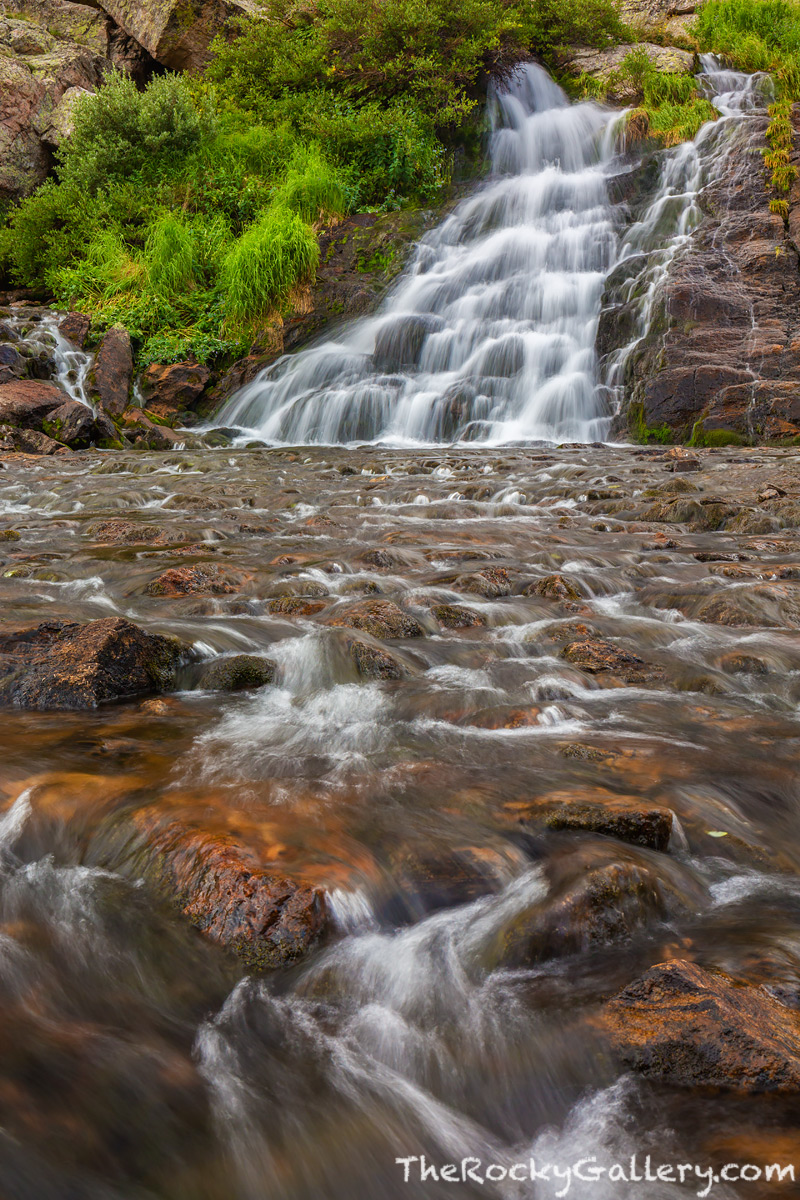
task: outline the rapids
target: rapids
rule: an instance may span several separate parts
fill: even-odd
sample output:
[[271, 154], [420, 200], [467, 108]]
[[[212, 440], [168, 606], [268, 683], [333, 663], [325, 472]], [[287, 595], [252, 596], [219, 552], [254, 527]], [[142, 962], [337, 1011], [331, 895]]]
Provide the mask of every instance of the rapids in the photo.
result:
[[[229, 450], [163, 455], [127, 453], [8, 463], [0, 475], [0, 515], [21, 540], [0, 542], [0, 595], [6, 628], [119, 614], [193, 645], [197, 658], [248, 651], [277, 662], [275, 685], [233, 697], [186, 687], [175, 695], [70, 714], [5, 711], [0, 729], [0, 992], [4, 1014], [0, 1068], [0, 1194], [13, 1200], [71, 1197], [110, 1200], [367, 1200], [452, 1195], [547, 1199], [559, 1190], [551, 1183], [405, 1183], [395, 1158], [422, 1154], [438, 1166], [473, 1155], [502, 1169], [520, 1161], [621, 1163], [651, 1153], [660, 1162], [790, 1161], [796, 1115], [780, 1101], [678, 1091], [622, 1071], [592, 1023], [603, 1002], [654, 962], [685, 956], [768, 986], [790, 1006], [800, 1005], [800, 796], [797, 785], [800, 606], [796, 451], [707, 451], [694, 464], [660, 450], [578, 446], [551, 451], [450, 449], [429, 456], [374, 449]], [[147, 845], [130, 831], [143, 811], [246, 843], [267, 866], [325, 889], [333, 927], [304, 963], [261, 976], [197, 933], [146, 874]], [[579, 880], [596, 863], [618, 863], [656, 883], [664, 903], [622, 936], [556, 942], [538, 960], [509, 961], [508, 938], [551, 907], [555, 877]], [[668, 854], [583, 831], [535, 830], [520, 822], [532, 801], [566, 792], [665, 805], [676, 815]], [[378, 596], [398, 602], [420, 622], [423, 636], [386, 643], [403, 668], [399, 679], [359, 680], [331, 618], [355, 600]], [[635, 680], [587, 673], [564, 657], [563, 645], [584, 636], [607, 638], [646, 664]], [[169, 598], [148, 593], [147, 583], [166, 569], [201, 564], [235, 572], [235, 591]], [[627, 1185], [572, 1182], [568, 1194], [583, 1200], [698, 1194], [698, 1184]], [[447, 629], [433, 615], [440, 605], [466, 607], [478, 618], [470, 628]], [[528, 586], [560, 572], [579, 595], [565, 600]], [[316, 601], [321, 611], [287, 615], [273, 602], [287, 596]], [[718, 1183], [711, 1196], [767, 1196], [755, 1186]], [[123, 521], [139, 532], [109, 540], [107, 521]], [[684, 524], [668, 524], [671, 503], [685, 504]], [[739, 528], [715, 531], [722, 510]], [[771, 483], [787, 496], [757, 501]]]

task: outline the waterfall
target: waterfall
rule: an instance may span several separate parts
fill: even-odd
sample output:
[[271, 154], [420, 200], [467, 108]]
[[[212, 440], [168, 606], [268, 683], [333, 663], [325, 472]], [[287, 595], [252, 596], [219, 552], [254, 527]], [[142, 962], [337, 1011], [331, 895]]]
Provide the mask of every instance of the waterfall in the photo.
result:
[[620, 116], [591, 103], [573, 104], [542, 68], [531, 63], [520, 69], [508, 89], [491, 93], [491, 179], [420, 243], [414, 262], [378, 316], [346, 326], [341, 338], [278, 360], [230, 400], [218, 418], [219, 424], [239, 426], [270, 442], [336, 444], [379, 440], [396, 444], [425, 444], [462, 440], [496, 443], [532, 439], [591, 441], [603, 436], [611, 413], [596, 386], [595, 336], [605, 278], [617, 255], [617, 234], [604, 173], [615, 151], [613, 132]]
[[[698, 87], [719, 110], [720, 120], [705, 124], [695, 140], [660, 154], [659, 182], [635, 221], [609, 198], [608, 180], [625, 169], [616, 150], [621, 115], [592, 103], [572, 104], [545, 71], [532, 63], [520, 69], [508, 89], [489, 94], [491, 178], [418, 245], [415, 260], [377, 316], [347, 324], [339, 338], [279, 359], [231, 398], [216, 420], [274, 444], [379, 442], [403, 446], [462, 441], [492, 444], [539, 440], [589, 442], [604, 438], [623, 398], [625, 367], [634, 348], [648, 332], [657, 292], [673, 259], [687, 243], [703, 215], [697, 199], [707, 180], [738, 143], [748, 116], [764, 112], [772, 87], [769, 77], [724, 70], [712, 55], [703, 55]], [[613, 349], [598, 366], [596, 340], [605, 295], [604, 319]]]
[[23, 348], [32, 361], [40, 360], [42, 375], [34, 373], [34, 377], [49, 378], [65, 392], [67, 397], [88, 407], [92, 407], [88, 394], [88, 375], [94, 360], [94, 354], [78, 348], [61, 333], [59, 323], [64, 314], [47, 310], [21, 308], [11, 309], [4, 321], [18, 339], [18, 345]]

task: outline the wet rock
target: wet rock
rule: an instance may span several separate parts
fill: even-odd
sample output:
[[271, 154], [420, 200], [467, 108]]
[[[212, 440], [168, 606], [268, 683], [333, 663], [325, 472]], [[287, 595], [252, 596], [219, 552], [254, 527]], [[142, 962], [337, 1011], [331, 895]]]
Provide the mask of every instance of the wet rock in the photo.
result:
[[625, 1062], [646, 1076], [673, 1085], [696, 1088], [716, 1088], [745, 1093], [800, 1093], [800, 1018], [758, 987], [740, 986], [724, 975], [709, 972], [692, 962], [678, 960], [657, 964], [608, 1003], [601, 1019], [602, 1027]]
[[445, 327], [442, 317], [429, 314], [420, 315], [410, 314], [387, 321], [377, 333], [373, 358], [376, 370], [387, 374], [412, 370], [418, 366], [424, 343], [429, 335]]
[[399, 660], [384, 647], [374, 642], [356, 638], [348, 638], [346, 643], [349, 656], [354, 665], [359, 676], [364, 679], [381, 680], [394, 680], [404, 678], [406, 672]]
[[303, 617], [312, 616], [324, 610], [327, 606], [327, 602], [323, 600], [317, 600], [306, 597], [294, 596], [286, 596], [272, 599], [268, 605], [268, 610], [271, 614], [288, 616]]
[[673, 814], [671, 809], [644, 801], [634, 796], [619, 795], [601, 788], [592, 788], [550, 793], [531, 801], [511, 802], [504, 810], [525, 826], [543, 829], [599, 833], [630, 844], [665, 852], [668, 848], [672, 830]]
[[173, 684], [183, 650], [176, 640], [149, 634], [123, 618], [106, 618], [83, 625], [52, 622], [31, 629], [0, 635], [0, 702], [22, 708], [44, 710], [88, 709], [109, 701], [168, 690]]
[[89, 447], [96, 438], [97, 430], [92, 410], [79, 402], [69, 400], [58, 408], [51, 411], [43, 423], [43, 429], [49, 436], [73, 449], [84, 449]]
[[0, 424], [15, 426], [42, 432], [43, 422], [53, 412], [64, 405], [68, 398], [62, 390], [51, 383], [32, 380], [17, 380], [0, 385]]
[[336, 611], [329, 620], [331, 625], [348, 627], [363, 631], [378, 639], [388, 638], [393, 639], [423, 637], [424, 629], [413, 616], [388, 600], [367, 600]]
[[61, 453], [69, 453], [68, 448], [44, 434], [34, 430], [22, 429], [10, 425], [0, 424], [0, 452], [15, 452], [38, 455], [51, 455]]
[[167, 545], [181, 540], [181, 535], [159, 526], [122, 520], [109, 520], [90, 525], [86, 530], [87, 536], [100, 543], [114, 545]]
[[174, 417], [185, 410], [191, 409], [200, 399], [212, 373], [208, 368], [195, 362], [181, 362], [170, 364], [151, 364], [144, 372], [141, 379], [142, 392], [147, 410], [162, 418]]
[[482, 596], [488, 599], [497, 599], [511, 594], [511, 583], [507, 570], [495, 567], [488, 567], [477, 573], [459, 576], [453, 583], [453, 588], [458, 591]]
[[155, 805], [132, 813], [129, 823], [110, 831], [111, 846], [104, 851], [104, 857], [120, 867], [127, 865], [175, 906], [210, 940], [231, 949], [249, 967], [259, 970], [273, 969], [294, 962], [309, 952], [329, 922], [323, 893], [264, 867], [257, 854], [232, 835], [200, 827], [190, 818]]
[[622, 846], [615, 848], [613, 858], [605, 846], [589, 844], [547, 860], [546, 871], [549, 891], [504, 923], [493, 939], [488, 961], [511, 966], [528, 965], [552, 958], [601, 948], [628, 941], [651, 923], [663, 920], [670, 911], [679, 911], [683, 906], [681, 895], [668, 876], [656, 871], [644, 851], [634, 851]]
[[596, 638], [571, 642], [562, 649], [561, 656], [572, 665], [589, 674], [611, 673], [618, 675], [627, 682], [634, 683], [660, 678], [663, 674], [660, 669], [648, 664], [638, 656], [617, 646], [607, 640]]
[[253, 655], [236, 655], [216, 660], [205, 667], [200, 677], [199, 687], [209, 690], [231, 692], [259, 689], [273, 682], [277, 668], [276, 664], [271, 660]]
[[562, 602], [569, 601], [580, 601], [583, 597], [577, 584], [568, 577], [560, 574], [553, 574], [536, 581], [523, 588], [521, 594], [526, 595], [534, 595]]
[[25, 374], [27, 367], [27, 360], [14, 345], [8, 342], [3, 342], [0, 346], [0, 370], [4, 371], [8, 377], [5, 381], [10, 383], [13, 378], [18, 378]]
[[89, 384], [92, 400], [112, 416], [120, 416], [127, 407], [132, 383], [133, 365], [130, 335], [123, 326], [114, 326], [105, 335], [98, 350], [93, 367], [90, 373]]
[[439, 624], [444, 628], [454, 630], [479, 627], [484, 627], [488, 624], [486, 618], [478, 612], [466, 606], [441, 604], [432, 606], [430, 611]]
[[169, 568], [146, 586], [145, 593], [151, 596], [173, 597], [194, 594], [209, 594], [213, 595], [230, 594], [239, 590], [243, 579], [242, 574], [213, 565]]
[[59, 329], [63, 336], [68, 339], [71, 343], [79, 348], [83, 348], [86, 344], [88, 337], [92, 318], [79, 312], [70, 311], [59, 324]]

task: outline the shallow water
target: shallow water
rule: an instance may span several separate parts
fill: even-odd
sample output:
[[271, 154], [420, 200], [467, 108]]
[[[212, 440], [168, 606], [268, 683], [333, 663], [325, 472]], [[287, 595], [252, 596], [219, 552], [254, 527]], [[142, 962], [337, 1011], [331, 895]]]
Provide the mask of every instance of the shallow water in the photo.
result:
[[[0, 1193], [10, 1197], [152, 1197], [193, 1200], [555, 1195], [552, 1183], [404, 1182], [395, 1157], [424, 1154], [438, 1165], [474, 1155], [503, 1167], [530, 1157], [565, 1164], [593, 1154], [606, 1164], [652, 1153], [663, 1162], [785, 1161], [795, 1118], [779, 1103], [683, 1093], [625, 1074], [591, 1022], [603, 1002], [654, 962], [682, 956], [771, 987], [788, 1005], [800, 1006], [800, 852], [797, 779], [800, 612], [796, 451], [702, 451], [698, 470], [676, 471], [676, 456], [632, 447], [537, 447], [496, 451], [446, 449], [427, 457], [377, 448], [213, 451], [8, 461], [0, 474], [0, 528], [18, 530], [21, 540], [0, 542], [3, 628], [122, 614], [155, 631], [178, 634], [198, 655], [265, 653], [279, 665], [276, 684], [247, 696], [192, 691], [75, 714], [4, 712], [0, 733], [0, 988], [7, 1020], [0, 1070]], [[302, 965], [267, 975], [249, 975], [232, 955], [206, 941], [143, 878], [140, 851], [120, 850], [131, 815], [151, 808], [251, 846], [263, 864], [324, 888], [336, 928]], [[621, 941], [558, 949], [527, 967], [503, 959], [504, 932], [547, 903], [553, 869], [576, 877], [600, 860], [654, 873], [666, 898], [662, 911]], [[668, 854], [578, 832], [530, 832], [519, 820], [532, 799], [560, 792], [638, 797], [670, 807], [677, 816]], [[385, 643], [405, 672], [400, 680], [360, 681], [331, 616], [365, 595], [393, 599], [418, 618], [425, 636]], [[649, 670], [639, 682], [584, 673], [560, 654], [581, 627], [641, 657]], [[144, 588], [167, 567], [201, 563], [225, 568], [234, 589], [223, 595], [149, 596]], [[699, 1187], [605, 1182], [571, 1182], [569, 1195], [587, 1197], [695, 1195]], [[94, 528], [118, 519], [167, 531], [172, 545], [103, 544]], [[525, 586], [558, 571], [581, 595], [567, 602], [522, 593]], [[448, 631], [431, 614], [431, 604], [466, 605], [486, 623]], [[270, 613], [270, 600], [288, 594], [320, 599], [325, 607], [306, 618]], [[466, 590], [487, 566], [508, 571], [508, 594], [490, 597]], [[658, 520], [657, 507], [676, 495], [693, 503], [691, 528]], [[723, 625], [707, 603], [723, 598], [750, 624]], [[782, 1194], [719, 1183], [712, 1196]], [[758, 500], [769, 482], [786, 495]]]

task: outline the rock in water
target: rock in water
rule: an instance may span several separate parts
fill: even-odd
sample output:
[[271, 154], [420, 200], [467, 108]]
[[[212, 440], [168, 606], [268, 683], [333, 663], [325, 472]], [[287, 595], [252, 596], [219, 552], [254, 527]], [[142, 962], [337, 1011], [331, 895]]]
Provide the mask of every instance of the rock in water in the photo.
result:
[[273, 681], [277, 668], [275, 663], [271, 660], [253, 655], [235, 655], [230, 657], [220, 658], [209, 664], [203, 672], [200, 679], [200, 686], [205, 689], [228, 692], [258, 689], [269, 684]]
[[724, 975], [710, 973], [691, 961], [672, 961], [654, 965], [644, 976], [629, 985], [607, 1005], [600, 1021], [625, 1061], [645, 1075], [682, 1086], [720, 1088], [748, 1093], [771, 1092], [800, 1093], [800, 1017], [758, 987], [740, 986]]
[[62, 390], [50, 383], [34, 380], [16, 380], [0, 385], [0, 423], [22, 428], [41, 431], [43, 423], [52, 413], [62, 407], [68, 402], [68, 398]]
[[363, 631], [378, 639], [386, 638], [395, 639], [425, 636], [423, 628], [413, 616], [390, 601], [382, 600], [372, 600], [351, 605], [332, 616], [329, 622], [335, 626], [344, 626]]
[[0, 635], [0, 704], [35, 710], [73, 710], [94, 708], [105, 702], [167, 690], [174, 686], [176, 669], [182, 657], [182, 647], [176, 640], [149, 634], [123, 618], [106, 618], [84, 625], [50, 622], [31, 629]]
[[114, 326], [105, 335], [98, 351], [90, 378], [91, 397], [100, 407], [113, 416], [120, 416], [127, 406], [132, 382], [133, 365], [130, 334], [121, 326]]

